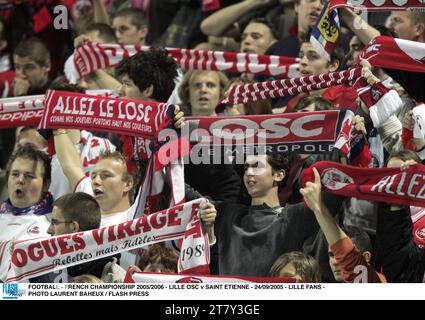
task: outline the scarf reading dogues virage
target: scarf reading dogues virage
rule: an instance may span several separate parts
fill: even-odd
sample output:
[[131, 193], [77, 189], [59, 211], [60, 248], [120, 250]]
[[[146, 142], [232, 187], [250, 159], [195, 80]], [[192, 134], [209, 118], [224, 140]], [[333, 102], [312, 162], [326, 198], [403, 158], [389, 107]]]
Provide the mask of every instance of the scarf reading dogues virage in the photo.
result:
[[314, 182], [314, 178], [313, 167], [320, 173], [323, 191], [345, 196], [368, 200], [421, 207], [425, 207], [425, 166], [421, 164], [416, 164], [409, 167], [408, 170], [402, 171], [398, 168], [381, 168], [377, 169], [361, 168], [342, 165], [338, 163], [323, 161], [315, 164], [311, 167], [303, 171], [302, 176], [303, 186], [309, 181]]
[[10, 266], [6, 282], [20, 281], [72, 266], [152, 244], [169, 240], [183, 239], [178, 265], [179, 273], [209, 274], [209, 241], [199, 216], [199, 208], [206, 203], [206, 199], [199, 199], [181, 205], [136, 219], [115, 225], [108, 226], [93, 230], [41, 239], [19, 241], [15, 243]]

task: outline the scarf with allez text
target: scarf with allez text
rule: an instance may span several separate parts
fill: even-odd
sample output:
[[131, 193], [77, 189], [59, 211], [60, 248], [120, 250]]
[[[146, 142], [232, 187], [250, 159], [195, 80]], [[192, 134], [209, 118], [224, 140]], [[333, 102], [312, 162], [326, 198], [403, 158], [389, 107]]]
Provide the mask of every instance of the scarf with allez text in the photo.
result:
[[45, 111], [39, 125], [39, 129], [84, 129], [90, 131], [94, 130], [96, 131], [111, 132], [119, 134], [144, 137], [149, 139], [154, 137], [162, 122], [165, 121], [166, 115], [174, 112], [174, 106], [168, 105], [164, 103], [158, 103], [98, 96], [62, 91], [48, 90], [44, 101]]
[[184, 190], [183, 167], [180, 152], [169, 155], [163, 153], [162, 149], [172, 145], [175, 150], [179, 150], [187, 144], [180, 143], [178, 138], [172, 141], [160, 141], [160, 132], [167, 128], [166, 132], [176, 132], [172, 129], [175, 106], [162, 103], [94, 96], [76, 93], [59, 91], [48, 91], [45, 100], [45, 111], [38, 129], [55, 129], [66, 128], [93, 131], [103, 131], [126, 135], [125, 151], [127, 157], [133, 156], [134, 152], [128, 146], [132, 141], [130, 136], [137, 136], [136, 141], [146, 141], [145, 149], [139, 148], [137, 154], [139, 158], [149, 158], [148, 169], [142, 187], [143, 192], [139, 198], [140, 212], [146, 209], [146, 204], [152, 205], [148, 209], [152, 212], [159, 210], [158, 206], [164, 185], [164, 180], [167, 175], [170, 181], [172, 196], [171, 206], [184, 202]]
[[[285, 78], [298, 75], [299, 62], [298, 58], [241, 53], [168, 48], [167, 49], [169, 55], [176, 60], [183, 70], [205, 70], [222, 71], [228, 73], [240, 73], [244, 72], [251, 73], [269, 75]], [[98, 69], [113, 67], [117, 65], [122, 60], [130, 57], [138, 52], [150, 50], [149, 46], [131, 45], [103, 44], [88, 42], [75, 50], [73, 60], [71, 64], [65, 68], [65, 74], [67, 74], [67, 78], [77, 79], [85, 76]]]
[[8, 257], [11, 262], [6, 282], [20, 281], [86, 262], [114, 255], [118, 253], [173, 239], [184, 239], [177, 271], [204, 274], [209, 274], [209, 241], [204, 228], [199, 217], [199, 209], [207, 200], [199, 199], [175, 207], [133, 220], [110, 226], [102, 227], [98, 229], [41, 239], [16, 241], [12, 255]]
[[402, 171], [398, 168], [376, 168], [378, 169], [360, 168], [343, 165], [334, 162], [322, 161], [315, 164], [309, 168], [304, 170], [301, 177], [304, 185], [309, 181], [314, 182], [314, 178], [313, 167], [320, 173], [323, 191], [339, 195], [366, 200], [421, 207], [425, 207], [425, 166], [421, 164], [417, 164], [410, 166], [408, 170]]

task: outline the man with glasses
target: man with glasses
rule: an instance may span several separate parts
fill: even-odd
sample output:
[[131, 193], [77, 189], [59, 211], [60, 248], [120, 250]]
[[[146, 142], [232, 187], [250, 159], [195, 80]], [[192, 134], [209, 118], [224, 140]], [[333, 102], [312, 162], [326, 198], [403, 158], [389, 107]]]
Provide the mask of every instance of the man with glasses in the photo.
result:
[[[100, 227], [101, 215], [99, 204], [92, 196], [82, 192], [77, 192], [64, 195], [56, 200], [53, 204], [53, 208], [51, 222], [47, 232], [52, 236], [57, 236], [96, 229]], [[106, 264], [113, 261], [113, 257], [107, 257], [87, 262], [43, 275], [29, 280], [32, 282], [69, 282], [75, 277], [84, 274], [89, 274], [101, 278], [103, 270]]]

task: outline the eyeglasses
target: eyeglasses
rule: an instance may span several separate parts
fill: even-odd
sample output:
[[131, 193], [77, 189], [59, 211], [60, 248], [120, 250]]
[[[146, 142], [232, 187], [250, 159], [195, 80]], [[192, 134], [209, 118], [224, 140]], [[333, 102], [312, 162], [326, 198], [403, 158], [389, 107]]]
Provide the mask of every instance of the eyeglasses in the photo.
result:
[[64, 223], [67, 224], [67, 223], [71, 223], [74, 221], [60, 221], [55, 219], [51, 219], [51, 225], [54, 225], [52, 226]]

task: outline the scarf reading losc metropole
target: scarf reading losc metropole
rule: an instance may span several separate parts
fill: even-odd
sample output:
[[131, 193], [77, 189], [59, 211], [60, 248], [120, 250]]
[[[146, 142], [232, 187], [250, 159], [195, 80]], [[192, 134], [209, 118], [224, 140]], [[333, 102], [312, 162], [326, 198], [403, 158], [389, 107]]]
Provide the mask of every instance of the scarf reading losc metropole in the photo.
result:
[[[177, 239], [183, 239], [181, 251], [178, 263], [178, 271], [199, 274], [209, 274], [209, 241], [199, 216], [199, 208], [206, 203], [207, 199], [199, 199], [184, 204], [130, 221], [93, 230], [41, 239], [19, 241], [15, 243], [12, 256], [2, 258], [11, 261], [6, 282], [20, 281], [86, 262], [117, 254], [118, 253], [142, 247], [159, 242]], [[0, 263], [5, 263], [4, 259]]]
[[334, 194], [366, 200], [421, 207], [425, 207], [425, 166], [421, 164], [412, 165], [405, 171], [401, 171], [400, 168], [381, 168], [377, 169], [361, 168], [342, 165], [338, 163], [323, 161], [315, 164], [311, 167], [303, 171], [302, 176], [303, 186], [309, 181], [314, 182], [313, 168], [316, 168], [320, 174], [323, 190]]

